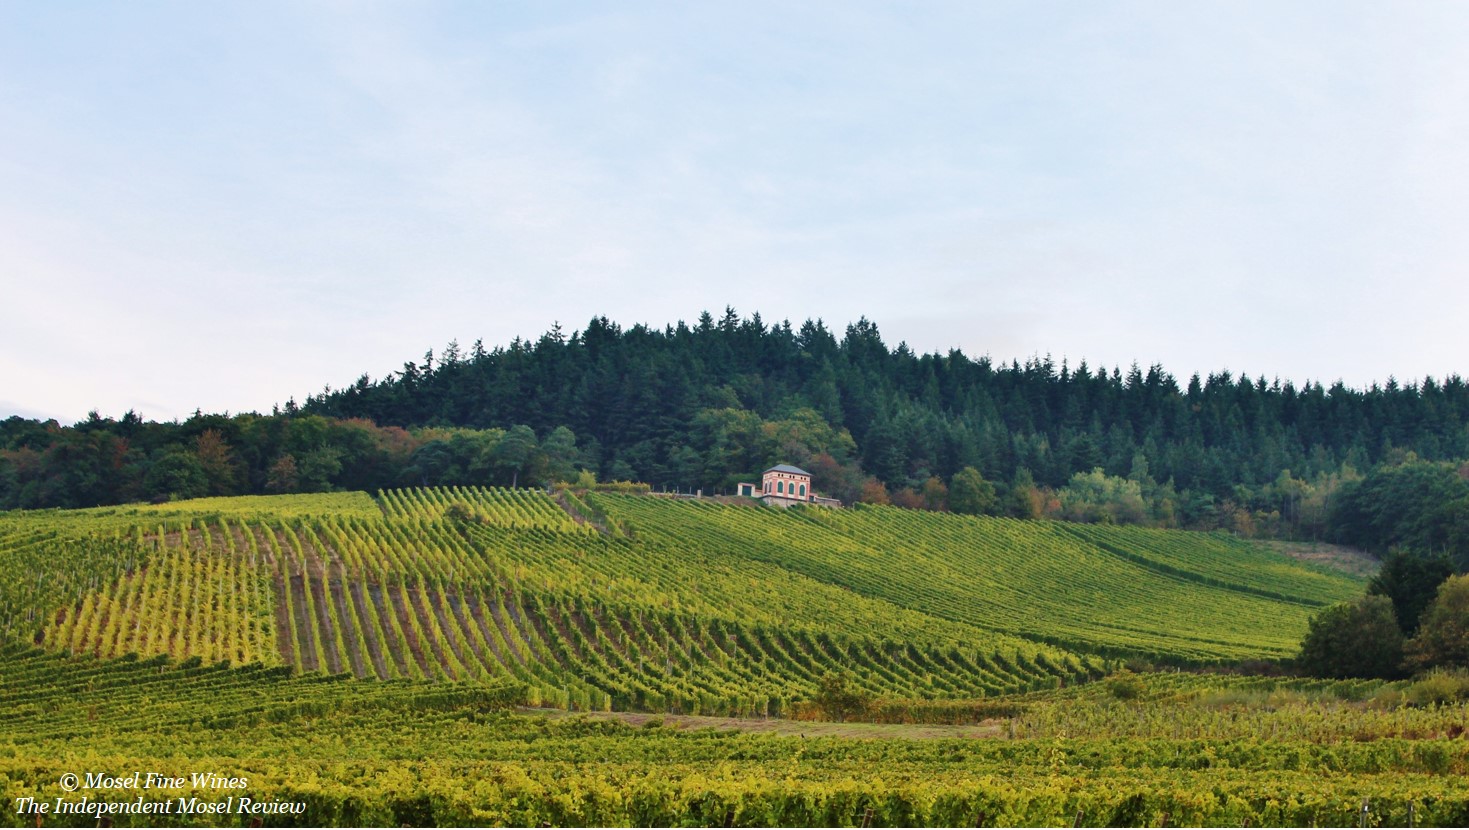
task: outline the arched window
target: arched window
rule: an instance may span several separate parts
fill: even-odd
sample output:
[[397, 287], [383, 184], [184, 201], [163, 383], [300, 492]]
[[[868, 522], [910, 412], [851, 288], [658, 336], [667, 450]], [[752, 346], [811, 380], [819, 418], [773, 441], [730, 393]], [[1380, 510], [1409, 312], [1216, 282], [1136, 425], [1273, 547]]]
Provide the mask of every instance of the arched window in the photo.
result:
[[777, 481], [777, 494], [784, 494], [784, 481]]
[[799, 486], [799, 494], [802, 498], [806, 496], [806, 486], [804, 483]]

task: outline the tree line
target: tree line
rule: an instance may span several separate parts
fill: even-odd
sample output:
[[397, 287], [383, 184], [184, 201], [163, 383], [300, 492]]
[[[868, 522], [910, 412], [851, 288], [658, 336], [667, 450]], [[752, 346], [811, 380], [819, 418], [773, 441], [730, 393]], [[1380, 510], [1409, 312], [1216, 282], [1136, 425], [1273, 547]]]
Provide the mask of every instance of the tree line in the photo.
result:
[[558, 324], [538, 338], [492, 348], [453, 344], [376, 381], [367, 376], [265, 415], [197, 415], [180, 423], [146, 423], [132, 412], [116, 420], [95, 415], [70, 427], [16, 418], [0, 423], [0, 508], [91, 505], [204, 494], [287, 492], [461, 483], [519, 485], [564, 480], [583, 469], [604, 480], [638, 480], [660, 488], [730, 492], [774, 462], [794, 463], [813, 472], [817, 490], [848, 501], [881, 501], [927, 509], [1234, 531], [1241, 534], [1345, 541], [1384, 553], [1393, 546], [1444, 552], [1464, 562], [1465, 459], [1469, 457], [1469, 385], [1460, 377], [1354, 388], [1293, 383], [1221, 372], [1181, 382], [1158, 366], [1109, 369], [1042, 358], [1004, 363], [960, 352], [917, 354], [903, 342], [892, 348], [865, 317], [836, 333], [820, 321], [770, 324], [727, 308], [721, 318], [704, 312], [694, 324], [623, 327], [600, 316], [569, 335]]
[[215, 496], [366, 490], [405, 486], [471, 485], [530, 486], [574, 479], [583, 467], [575, 436], [563, 427], [538, 437], [529, 427], [474, 429], [447, 427], [383, 427], [361, 419], [339, 419], [291, 411], [268, 414], [196, 415], [182, 422], [146, 422], [131, 412], [116, 420], [95, 414], [71, 427], [13, 417], [0, 423], [0, 509], [76, 508], [141, 501], [158, 501]]

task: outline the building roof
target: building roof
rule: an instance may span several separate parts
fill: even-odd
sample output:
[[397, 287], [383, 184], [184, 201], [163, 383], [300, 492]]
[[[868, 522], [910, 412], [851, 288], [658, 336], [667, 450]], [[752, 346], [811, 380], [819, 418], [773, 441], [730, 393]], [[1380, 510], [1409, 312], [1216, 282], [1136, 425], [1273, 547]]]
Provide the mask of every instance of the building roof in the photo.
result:
[[800, 475], [810, 477], [812, 474], [799, 468], [789, 465], [781, 464], [772, 467], [764, 471], [764, 473], [777, 472]]

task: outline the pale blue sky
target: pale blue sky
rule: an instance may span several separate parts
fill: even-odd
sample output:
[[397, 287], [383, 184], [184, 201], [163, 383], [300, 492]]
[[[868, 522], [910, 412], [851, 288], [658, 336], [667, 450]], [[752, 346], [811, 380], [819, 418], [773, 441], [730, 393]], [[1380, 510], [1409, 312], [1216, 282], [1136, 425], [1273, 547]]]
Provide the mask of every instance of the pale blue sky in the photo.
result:
[[773, 319], [877, 320], [889, 343], [1021, 359], [1039, 353], [1099, 364], [1161, 363], [1178, 376], [1221, 370], [1359, 384], [1469, 371], [1469, 3], [1282, 3], [622, 4], [0, 3], [0, 412], [78, 420], [90, 409], [168, 420], [194, 411], [246, 411], [391, 371], [452, 339], [498, 344], [604, 314], [621, 322], [662, 324], [731, 306]]

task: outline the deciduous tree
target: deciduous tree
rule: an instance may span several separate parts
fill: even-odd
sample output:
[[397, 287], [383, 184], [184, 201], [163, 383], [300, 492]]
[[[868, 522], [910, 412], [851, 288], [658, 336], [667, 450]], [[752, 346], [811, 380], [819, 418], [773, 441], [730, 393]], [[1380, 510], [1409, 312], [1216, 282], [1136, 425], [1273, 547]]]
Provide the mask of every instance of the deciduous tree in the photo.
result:
[[537, 450], [537, 443], [535, 433], [530, 427], [523, 425], [516, 425], [508, 431], [493, 452], [494, 463], [501, 473], [509, 478], [511, 487], [517, 487], [520, 475], [530, 467]]
[[1440, 585], [1435, 598], [1423, 615], [1417, 636], [1409, 644], [1408, 651], [1411, 665], [1415, 668], [1444, 667], [1469, 668], [1469, 574], [1449, 577]]
[[1389, 678], [1398, 675], [1403, 658], [1404, 641], [1394, 616], [1392, 604], [1386, 597], [1368, 595], [1350, 603], [1341, 603], [1322, 610], [1312, 618], [1297, 661], [1299, 668], [1314, 676], [1340, 678]]
[[195, 454], [179, 450], [165, 454], [153, 463], [145, 479], [145, 487], [152, 498], [159, 499], [186, 499], [202, 497], [209, 494], [209, 481], [204, 468]]
[[997, 512], [998, 502], [994, 485], [984, 479], [978, 470], [973, 467], [965, 467], [952, 477], [949, 489], [949, 506], [952, 512], [971, 515], [992, 514]]

